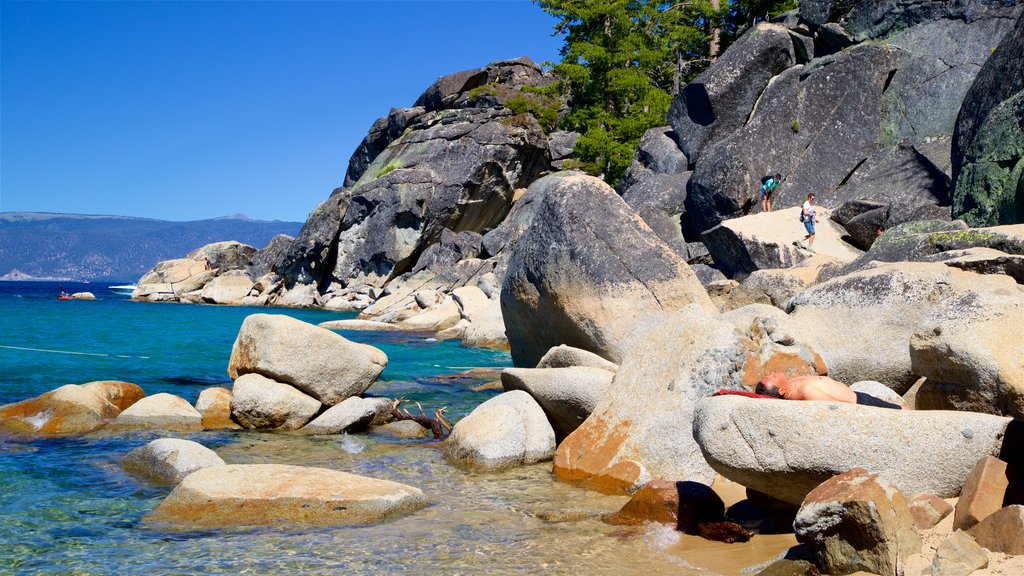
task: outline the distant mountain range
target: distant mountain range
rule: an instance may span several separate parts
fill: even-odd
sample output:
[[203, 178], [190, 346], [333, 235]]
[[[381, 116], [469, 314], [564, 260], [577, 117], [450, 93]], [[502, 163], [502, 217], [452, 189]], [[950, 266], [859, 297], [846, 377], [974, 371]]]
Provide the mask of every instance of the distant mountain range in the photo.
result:
[[214, 219], [180, 222], [118, 216], [15, 212], [0, 212], [0, 277], [7, 279], [47, 278], [134, 281], [160, 261], [180, 257], [201, 246], [214, 242], [233, 240], [261, 248], [276, 234], [296, 235], [302, 226], [301, 222], [267, 221], [251, 220], [241, 214]]

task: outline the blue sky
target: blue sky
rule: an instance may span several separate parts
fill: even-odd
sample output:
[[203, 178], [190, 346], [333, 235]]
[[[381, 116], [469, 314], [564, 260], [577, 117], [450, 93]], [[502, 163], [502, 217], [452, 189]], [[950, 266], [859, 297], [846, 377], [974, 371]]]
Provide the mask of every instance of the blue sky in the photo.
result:
[[440, 75], [482, 66], [493, 60], [529, 56], [536, 61], [557, 60], [561, 39], [551, 35], [555, 20], [527, 0], [477, 1], [192, 2], [0, 2], [0, 210], [112, 214], [188, 221], [243, 212], [251, 218], [304, 221], [309, 212], [343, 182], [348, 160], [373, 121], [395, 107], [409, 106]]

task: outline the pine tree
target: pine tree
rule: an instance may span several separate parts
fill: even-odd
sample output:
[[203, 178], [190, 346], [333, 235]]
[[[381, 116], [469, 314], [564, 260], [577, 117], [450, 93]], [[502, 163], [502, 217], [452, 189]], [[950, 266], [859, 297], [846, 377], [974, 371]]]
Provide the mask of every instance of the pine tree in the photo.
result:
[[[667, 114], [672, 99], [686, 83], [710, 64], [721, 47], [731, 40], [729, 34], [743, 28], [738, 23], [766, 5], [773, 7], [793, 0], [734, 0], [722, 10], [718, 0], [698, 0], [671, 2], [652, 0], [534, 0], [542, 9], [559, 19], [554, 32], [565, 36], [565, 42], [560, 52], [562, 59], [553, 69], [560, 80], [558, 86], [570, 99], [571, 110], [562, 127], [582, 133], [575, 149], [575, 156], [588, 173], [600, 176], [613, 186], [617, 184], [631, 162], [640, 138], [648, 128], [667, 125]], [[724, 16], [732, 17], [730, 26], [723, 27]]]

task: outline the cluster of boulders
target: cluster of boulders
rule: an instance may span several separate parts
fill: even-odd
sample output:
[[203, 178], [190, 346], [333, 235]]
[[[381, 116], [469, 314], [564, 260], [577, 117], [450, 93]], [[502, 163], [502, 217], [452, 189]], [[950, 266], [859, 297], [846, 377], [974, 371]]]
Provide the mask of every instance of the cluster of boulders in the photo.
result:
[[[230, 389], [216, 387], [202, 390], [194, 406], [176, 395], [161, 393], [147, 396], [138, 385], [119, 381], [101, 381], [63, 386], [38, 397], [0, 407], [0, 432], [52, 436], [97, 432], [120, 434], [135, 432], [196, 433], [206, 430], [241, 429], [288, 431], [313, 435], [327, 435], [366, 431], [388, 437], [417, 438], [430, 436], [432, 432], [410, 418], [402, 418], [393, 399], [361, 396], [383, 370], [388, 358], [375, 347], [352, 342], [329, 330], [282, 315], [255, 314], [244, 320], [233, 348], [228, 370], [235, 383]], [[306, 524], [364, 524], [417, 510], [430, 502], [418, 488], [384, 480], [363, 477], [328, 469], [279, 465], [227, 465], [215, 452], [192, 440], [164, 437], [128, 452], [121, 461], [127, 471], [157, 483], [176, 487], [146, 521], [189, 527], [249, 526], [288, 521]]]
[[[825, 571], [894, 574], [923, 546], [911, 516], [941, 521], [944, 498], [968, 502], [974, 467], [998, 455], [1007, 463], [1008, 489], [982, 488], [987, 497], [1011, 505], [987, 516], [997, 525], [939, 542], [927, 564], [934, 574], [971, 572], [977, 545], [1001, 551], [991, 531], [1024, 541], [1019, 518], [1019, 462], [1004, 453], [1024, 411], [1024, 227], [1021, 223], [1024, 79], [1020, 65], [1024, 25], [1019, 4], [994, 0], [940, 3], [809, 0], [797, 11], [753, 26], [675, 97], [667, 126], [644, 134], [633, 164], [617, 188], [570, 169], [573, 134], [554, 132], [549, 119], [565, 113], [566, 103], [545, 93], [553, 78], [525, 58], [439, 78], [414, 104], [378, 119], [350, 162], [344, 185], [314, 210], [297, 239], [278, 239], [262, 251], [240, 246], [201, 249], [183, 260], [160, 264], [139, 285], [136, 298], [361, 310], [361, 318], [326, 325], [333, 329], [426, 329], [476, 345], [508, 345], [515, 367], [501, 374], [501, 392], [457, 423], [443, 449], [454, 463], [488, 471], [551, 460], [556, 478], [613, 494], [666, 494], [666, 482], [710, 485], [719, 474], [745, 486], [776, 528], [795, 529]], [[253, 428], [339, 432], [371, 416], [358, 396], [373, 379], [374, 354], [316, 331], [277, 341], [286, 330], [257, 315], [244, 327], [232, 355], [231, 421]], [[826, 375], [908, 408], [902, 412], [850, 404], [774, 401], [713, 393], [749, 390], [769, 372]], [[742, 539], [712, 504], [708, 516], [684, 521], [690, 532]], [[813, 191], [820, 206], [813, 252], [798, 242], [805, 234], [798, 205]], [[759, 177], [783, 173], [770, 213], [759, 209]], [[302, 350], [301, 359], [333, 375], [310, 380], [280, 349]], [[328, 355], [365, 360], [359, 369]], [[332, 378], [358, 372], [342, 385]]]

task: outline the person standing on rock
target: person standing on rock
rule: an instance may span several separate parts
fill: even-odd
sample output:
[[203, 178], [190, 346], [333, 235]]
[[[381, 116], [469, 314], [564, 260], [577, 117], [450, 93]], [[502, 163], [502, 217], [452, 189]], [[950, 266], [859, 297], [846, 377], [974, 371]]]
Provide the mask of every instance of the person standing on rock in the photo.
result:
[[781, 181], [781, 174], [775, 174], [775, 175], [762, 178], [761, 197], [761, 202], [762, 212], [771, 212], [772, 195]]
[[815, 236], [815, 224], [817, 221], [817, 213], [813, 206], [816, 196], [814, 193], [810, 193], [803, 205], [800, 215], [800, 220], [803, 224], [807, 233], [802, 240], [808, 241], [805, 246], [800, 240], [794, 242], [794, 244], [809, 251], [809, 252], [814, 253], [812, 246]]

